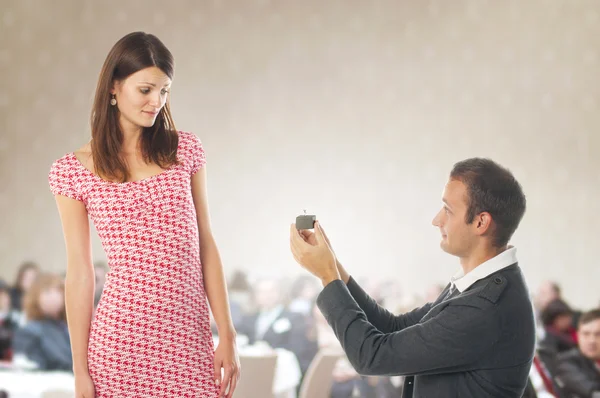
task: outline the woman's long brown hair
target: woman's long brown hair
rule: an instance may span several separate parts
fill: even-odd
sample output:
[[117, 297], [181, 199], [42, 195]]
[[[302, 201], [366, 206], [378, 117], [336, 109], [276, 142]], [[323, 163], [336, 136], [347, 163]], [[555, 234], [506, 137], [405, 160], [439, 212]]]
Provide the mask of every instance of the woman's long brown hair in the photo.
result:
[[[142, 32], [133, 32], [120, 39], [110, 51], [101, 70], [96, 90], [91, 117], [91, 148], [94, 164], [95, 173], [106, 180], [124, 182], [131, 177], [126, 162], [121, 153], [123, 137], [119, 122], [119, 112], [117, 107], [110, 104], [111, 96], [110, 92], [116, 82], [122, 81], [135, 72], [153, 66], [158, 67], [172, 80], [174, 69], [174, 60], [172, 54], [156, 36]], [[153, 126], [143, 128], [141, 139], [141, 147], [144, 160], [148, 163], [154, 163], [165, 169], [178, 162], [177, 157], [178, 136], [170, 110], [169, 98], [159, 113]]]
[[[42, 320], [46, 317], [41, 308], [40, 297], [43, 292], [50, 289], [57, 289], [61, 291], [64, 296], [64, 283], [62, 278], [57, 275], [49, 273], [43, 273], [38, 276], [28, 292], [25, 295], [23, 299], [23, 306], [25, 314], [28, 320]], [[66, 311], [64, 307], [59, 315], [59, 319], [65, 321], [66, 319]]]
[[23, 292], [22, 286], [23, 279], [25, 274], [28, 270], [32, 269], [39, 273], [40, 269], [39, 265], [36, 263], [32, 261], [26, 261], [20, 264], [18, 271], [14, 286], [15, 289], [20, 292]]

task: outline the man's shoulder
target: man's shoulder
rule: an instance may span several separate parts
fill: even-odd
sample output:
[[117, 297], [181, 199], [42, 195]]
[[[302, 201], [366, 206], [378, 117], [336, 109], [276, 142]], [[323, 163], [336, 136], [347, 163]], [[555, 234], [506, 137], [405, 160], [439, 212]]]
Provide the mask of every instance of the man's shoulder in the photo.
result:
[[581, 355], [581, 354], [578, 348], [574, 348], [572, 349], [567, 351], [561, 352], [557, 354], [557, 361], [570, 361], [568, 362], [577, 361], [581, 361], [586, 359]]
[[501, 300], [510, 283], [508, 278], [504, 275], [498, 274], [494, 274], [480, 280], [470, 288], [462, 294], [460, 298], [473, 304], [477, 303], [481, 306], [488, 306], [496, 304]]
[[508, 279], [505, 275], [499, 274], [491, 275], [483, 280], [487, 283], [482, 285], [482, 286], [478, 294], [478, 296], [494, 304], [498, 303], [498, 302], [507, 288], [509, 283]]
[[475, 283], [470, 290], [472, 294], [492, 304], [498, 304], [508, 297], [510, 300], [519, 299], [526, 301], [530, 301], [525, 282], [517, 262], [483, 278]]

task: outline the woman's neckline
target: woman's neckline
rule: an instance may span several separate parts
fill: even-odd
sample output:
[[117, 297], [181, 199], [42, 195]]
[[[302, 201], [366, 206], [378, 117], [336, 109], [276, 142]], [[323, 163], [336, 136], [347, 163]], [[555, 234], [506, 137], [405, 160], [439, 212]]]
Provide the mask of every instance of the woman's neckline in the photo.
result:
[[158, 178], [171, 170], [173, 166], [163, 170], [159, 173], [146, 177], [142, 179], [122, 182], [111, 181], [103, 179], [85, 166], [75, 154], [75, 152], [71, 152], [67, 155], [69, 155], [79, 168], [95, 179], [105, 184], [120, 185], [136, 184], [148, 182]]

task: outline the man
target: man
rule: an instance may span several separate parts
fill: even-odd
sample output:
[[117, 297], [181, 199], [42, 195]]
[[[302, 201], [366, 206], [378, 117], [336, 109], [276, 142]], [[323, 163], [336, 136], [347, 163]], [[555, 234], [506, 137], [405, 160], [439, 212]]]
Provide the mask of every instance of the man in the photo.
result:
[[549, 303], [558, 299], [562, 299], [561, 291], [560, 286], [556, 283], [549, 280], [544, 280], [540, 285], [537, 290], [534, 300], [534, 307], [540, 312], [545, 309], [545, 308]]
[[[546, 280], [541, 283], [534, 298], [534, 308], [536, 312], [537, 324], [537, 337], [539, 342], [546, 338], [546, 329], [543, 324], [542, 315], [547, 306], [558, 301], [565, 303], [568, 307], [562, 296], [560, 285], [552, 281]], [[572, 317], [572, 324], [571, 329], [576, 331], [580, 315], [581, 316], [582, 312], [578, 310], [570, 309]]]
[[541, 321], [545, 330], [545, 335], [543, 339], [538, 339], [537, 354], [550, 374], [555, 374], [556, 368], [556, 358], [559, 353], [569, 351], [577, 347], [576, 334], [577, 326], [573, 327], [573, 311], [566, 302], [561, 299], [557, 299], [547, 304], [540, 315]]
[[459, 258], [461, 269], [435, 301], [405, 314], [395, 316], [378, 305], [361, 289], [336, 258], [329, 241], [319, 223], [315, 223], [315, 232], [298, 231], [292, 223], [290, 243], [296, 261], [321, 280], [324, 287], [317, 300], [318, 306], [333, 329], [351, 363], [361, 375], [406, 375], [403, 397], [485, 397], [520, 398], [525, 389], [534, 353], [535, 331], [533, 310], [526, 285], [516, 259], [516, 248], [507, 245], [525, 213], [526, 201], [520, 185], [509, 171], [488, 159], [473, 158], [455, 164], [443, 194], [443, 207], [432, 222], [441, 232], [441, 249]]
[[256, 282], [254, 293], [258, 312], [254, 315], [249, 315], [244, 318], [238, 329], [238, 333], [248, 336], [249, 344], [253, 344], [257, 341], [265, 341], [273, 348], [283, 348], [294, 353], [297, 357], [302, 375], [304, 375], [310, 363], [317, 353], [318, 349], [317, 342], [309, 340], [309, 325], [305, 317], [300, 314], [294, 313], [285, 308], [281, 291], [281, 282], [275, 279], [263, 279]]
[[577, 334], [579, 348], [559, 354], [557, 361], [556, 382], [559, 386], [564, 397], [571, 398], [579, 397], [584, 398], [600, 398], [600, 310], [593, 310], [582, 315], [579, 322]]

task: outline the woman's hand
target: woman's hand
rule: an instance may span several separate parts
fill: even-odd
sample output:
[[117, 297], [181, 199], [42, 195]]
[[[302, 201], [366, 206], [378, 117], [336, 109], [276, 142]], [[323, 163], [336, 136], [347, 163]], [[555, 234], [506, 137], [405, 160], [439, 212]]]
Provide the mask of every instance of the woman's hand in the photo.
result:
[[[235, 338], [220, 338], [219, 343], [215, 352], [215, 360], [214, 364], [215, 378], [216, 385], [220, 387], [220, 396], [223, 397], [231, 398], [235, 389], [240, 376], [240, 364], [235, 341]], [[224, 370], [223, 378], [221, 378], [221, 369]]]
[[84, 373], [82, 374], [77, 374], [75, 377], [75, 398], [95, 398], [95, 387], [89, 373]]

